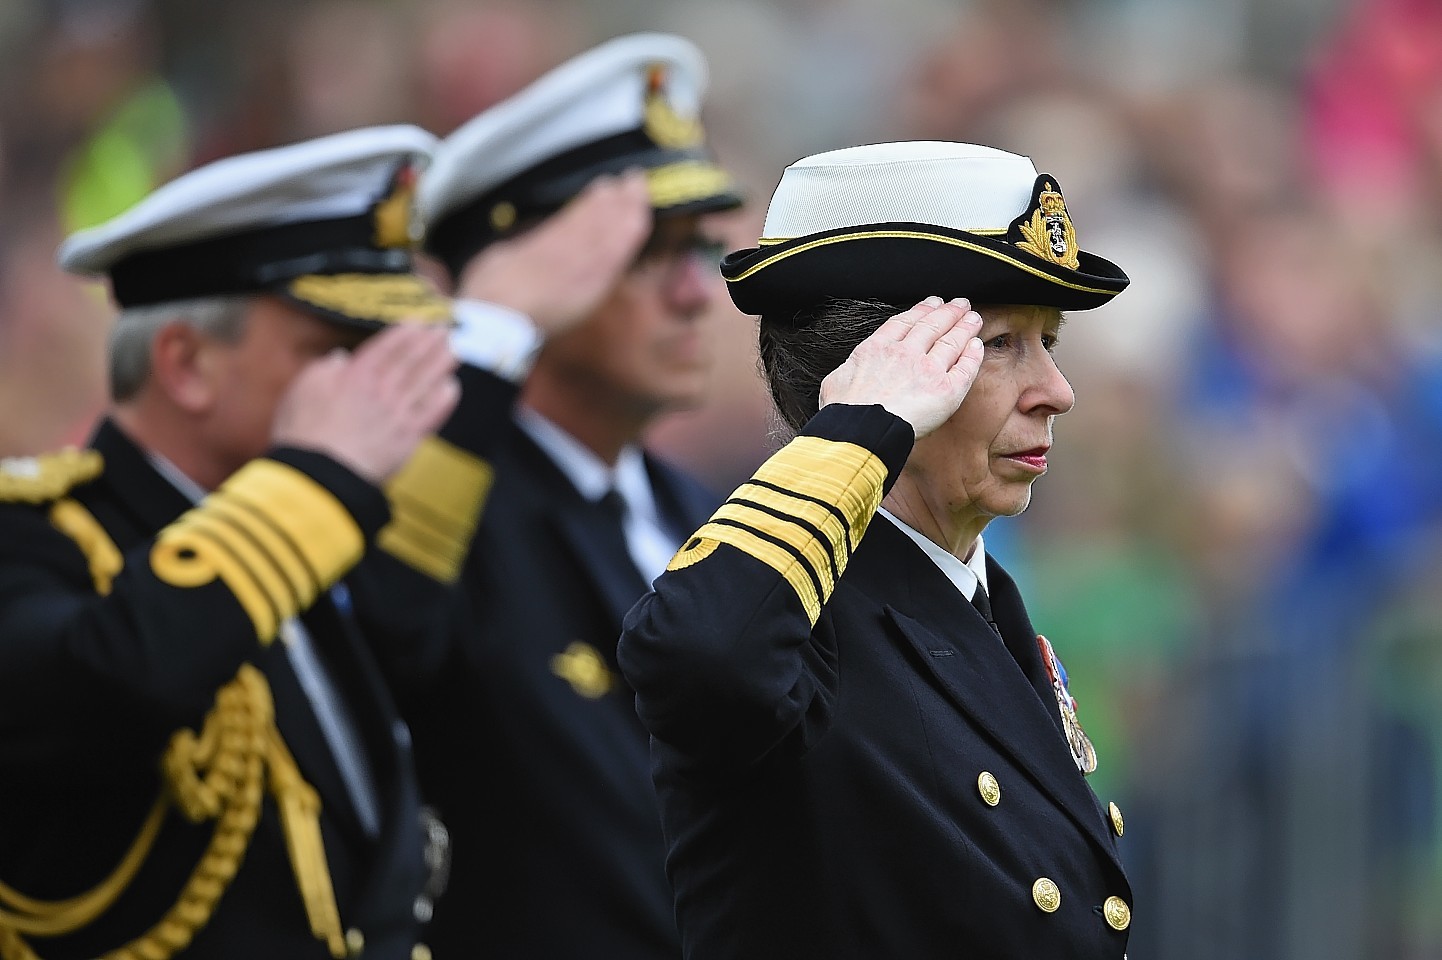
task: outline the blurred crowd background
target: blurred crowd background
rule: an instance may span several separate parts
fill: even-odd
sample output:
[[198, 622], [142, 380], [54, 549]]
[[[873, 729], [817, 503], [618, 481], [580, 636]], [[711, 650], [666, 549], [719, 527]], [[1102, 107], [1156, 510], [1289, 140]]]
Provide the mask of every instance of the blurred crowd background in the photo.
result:
[[[1018, 571], [1037, 624], [1062, 652], [1101, 764], [1092, 785], [1127, 813], [1126, 849], [1136, 894], [1131, 956], [1169, 960], [1409, 960], [1442, 957], [1442, 280], [1442, 0], [246, 0], [3, 0], [0, 4], [0, 456], [82, 441], [106, 395], [102, 358], [110, 315], [103, 293], [59, 274], [52, 253], [66, 231], [111, 217], [178, 172], [220, 156], [373, 123], [414, 122], [442, 135], [574, 53], [606, 37], [643, 28], [681, 32], [707, 49], [713, 76], [706, 123], [723, 161], [748, 185], [753, 206], [717, 225], [732, 247], [752, 245], [782, 166], [807, 153], [876, 140], [922, 138], [977, 141], [1028, 154], [1064, 185], [1083, 245], [1123, 265], [1135, 282], [1113, 305], [1071, 319], [1058, 354], [1080, 401], [1058, 425], [1052, 468], [1025, 516], [989, 527], [987, 544]], [[663, 425], [655, 443], [723, 490], [749, 474], [774, 443], [769, 407], [755, 373], [753, 322], [732, 310], [719, 284], [709, 324], [720, 358], [712, 403]]]

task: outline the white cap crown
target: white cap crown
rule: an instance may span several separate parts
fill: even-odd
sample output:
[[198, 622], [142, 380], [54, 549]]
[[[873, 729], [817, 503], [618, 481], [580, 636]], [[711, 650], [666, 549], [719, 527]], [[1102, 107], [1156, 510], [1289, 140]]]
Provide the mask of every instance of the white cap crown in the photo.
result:
[[132, 253], [188, 243], [243, 230], [311, 220], [326, 220], [364, 213], [383, 196], [397, 167], [405, 162], [420, 163], [428, 160], [437, 138], [416, 126], [395, 125], [360, 129], [277, 148], [233, 156], [206, 165], [165, 184], [124, 213], [93, 228], [82, 230], [68, 237], [57, 252], [60, 265], [71, 272], [97, 275]]
[[665, 69], [666, 98], [675, 115], [687, 121], [698, 117], [707, 81], [705, 56], [691, 41], [669, 34], [641, 33], [611, 39], [555, 68], [516, 95], [476, 116], [441, 142], [433, 164], [422, 182], [418, 200], [422, 215], [428, 224], [537, 164], [580, 146], [643, 126], [649, 65]]
[[804, 158], [786, 168], [774, 194], [765, 220], [764, 241], [777, 241], [837, 229], [884, 222], [914, 222], [985, 234], [1006, 232], [1011, 222], [1027, 210], [1038, 174], [1030, 158], [985, 146], [933, 141], [873, 144], [836, 150]]

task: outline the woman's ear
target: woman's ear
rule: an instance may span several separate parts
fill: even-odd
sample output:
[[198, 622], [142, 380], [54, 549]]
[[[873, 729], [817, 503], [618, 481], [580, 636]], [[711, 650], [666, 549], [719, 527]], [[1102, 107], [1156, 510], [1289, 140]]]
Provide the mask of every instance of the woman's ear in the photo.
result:
[[184, 322], [174, 322], [162, 327], [153, 338], [151, 345], [152, 377], [157, 387], [172, 404], [189, 413], [198, 414], [206, 412], [213, 403], [216, 393], [216, 378], [219, 371], [217, 350], [221, 345]]

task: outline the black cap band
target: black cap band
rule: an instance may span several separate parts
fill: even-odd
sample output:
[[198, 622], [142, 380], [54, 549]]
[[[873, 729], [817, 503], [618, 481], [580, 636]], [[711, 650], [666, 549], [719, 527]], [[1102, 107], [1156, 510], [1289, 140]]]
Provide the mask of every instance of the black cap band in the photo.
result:
[[252, 292], [274, 288], [302, 275], [348, 273], [403, 273], [412, 270], [412, 252], [405, 247], [380, 248], [376, 243], [376, 218], [369, 212], [345, 219], [291, 223], [211, 238], [175, 247], [137, 252], [120, 260], [109, 270], [116, 301], [125, 308], [169, 301]]
[[[486, 246], [512, 233], [515, 227], [552, 214], [580, 192], [596, 177], [607, 174], [618, 174], [633, 168], [652, 169], [687, 161], [714, 162], [705, 147], [669, 148], [661, 147], [640, 127], [578, 146], [530, 168], [437, 219], [428, 227], [424, 248], [444, 263], [454, 278], [458, 277], [468, 261]], [[738, 205], [741, 197], [729, 194], [717, 197], [710, 209], [724, 209]]]

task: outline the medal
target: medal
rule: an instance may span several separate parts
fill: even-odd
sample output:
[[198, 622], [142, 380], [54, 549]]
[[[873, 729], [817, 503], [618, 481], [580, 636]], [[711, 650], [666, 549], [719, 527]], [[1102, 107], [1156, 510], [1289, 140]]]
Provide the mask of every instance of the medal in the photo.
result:
[[1051, 683], [1053, 693], [1056, 698], [1066, 739], [1077, 768], [1084, 776], [1096, 771], [1098, 761], [1094, 748], [1081, 726], [1076, 713], [1077, 702], [1069, 693], [1066, 673], [1051, 644], [1045, 637], [1039, 634], [1037, 638], [1038, 646]]

